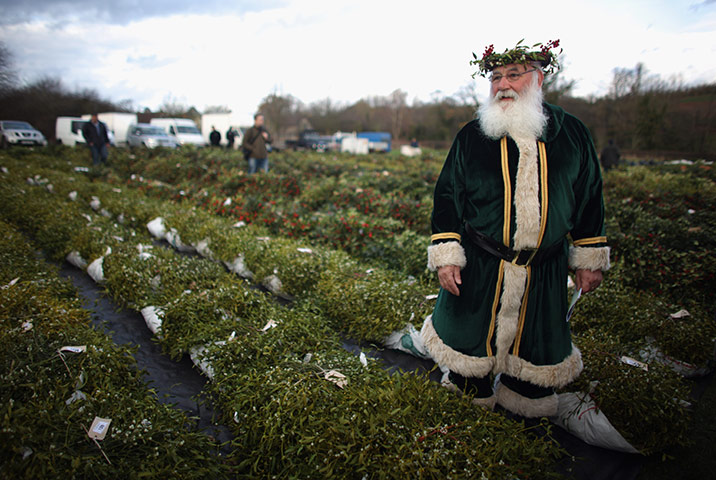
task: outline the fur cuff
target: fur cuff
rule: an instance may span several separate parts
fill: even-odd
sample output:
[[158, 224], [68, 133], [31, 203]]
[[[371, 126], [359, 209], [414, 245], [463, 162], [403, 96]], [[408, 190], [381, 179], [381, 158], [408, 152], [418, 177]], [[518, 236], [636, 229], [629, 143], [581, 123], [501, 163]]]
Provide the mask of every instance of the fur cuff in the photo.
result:
[[463, 269], [467, 263], [464, 249], [458, 241], [449, 241], [428, 246], [428, 269], [431, 271], [435, 271], [442, 266], [451, 265], [456, 265]]
[[521, 416], [530, 418], [535, 417], [548, 417], [555, 416], [558, 411], [558, 396], [554, 394], [541, 398], [533, 399], [521, 395], [498, 382], [496, 386], [496, 402], [503, 407], [513, 413]]
[[569, 253], [569, 266], [573, 269], [599, 270], [604, 271], [610, 269], [610, 247], [577, 247], [571, 246]]
[[491, 411], [494, 410], [496, 403], [496, 395], [493, 395], [489, 397], [483, 398], [476, 397], [472, 399], [472, 404]]

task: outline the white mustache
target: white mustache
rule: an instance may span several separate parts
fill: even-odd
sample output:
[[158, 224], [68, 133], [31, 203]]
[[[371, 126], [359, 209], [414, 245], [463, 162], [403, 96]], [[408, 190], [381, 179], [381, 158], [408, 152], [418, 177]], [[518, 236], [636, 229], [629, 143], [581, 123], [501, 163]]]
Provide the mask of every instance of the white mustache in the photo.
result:
[[501, 90], [496, 93], [495, 98], [497, 100], [499, 100], [503, 98], [507, 98], [518, 99], [519, 95], [513, 90]]

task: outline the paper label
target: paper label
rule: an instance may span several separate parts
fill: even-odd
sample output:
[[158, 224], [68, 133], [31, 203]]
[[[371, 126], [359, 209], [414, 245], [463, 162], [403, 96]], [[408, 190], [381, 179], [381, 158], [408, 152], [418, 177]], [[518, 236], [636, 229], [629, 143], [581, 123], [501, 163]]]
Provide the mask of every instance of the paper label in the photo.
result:
[[64, 346], [59, 349], [60, 352], [81, 353], [86, 352], [86, 348], [85, 344], [80, 346]]
[[573, 294], [569, 308], [566, 317], [566, 322], [569, 322], [574, 310], [574, 308], [582, 293], [582, 289], [580, 288]]
[[343, 388], [347, 385], [347, 379], [344, 375], [339, 372], [335, 370], [332, 370], [325, 373], [325, 379], [335, 383], [338, 387]]
[[273, 320], [269, 320], [266, 325], [262, 328], [262, 331], [268, 331], [269, 329], [277, 326], [277, 322]]
[[675, 319], [673, 320], [682, 319], [690, 316], [690, 314], [687, 310], [683, 309], [677, 312], [670, 314], [670, 318]]
[[96, 416], [89, 430], [88, 435], [91, 438], [97, 440], [103, 440], [107, 433], [109, 426], [111, 422], [111, 419], [105, 419]]
[[642, 362], [636, 360], [630, 357], [624, 356], [622, 356], [620, 360], [622, 362], [631, 366], [634, 366], [643, 369], [644, 371], [648, 371], [648, 365]]

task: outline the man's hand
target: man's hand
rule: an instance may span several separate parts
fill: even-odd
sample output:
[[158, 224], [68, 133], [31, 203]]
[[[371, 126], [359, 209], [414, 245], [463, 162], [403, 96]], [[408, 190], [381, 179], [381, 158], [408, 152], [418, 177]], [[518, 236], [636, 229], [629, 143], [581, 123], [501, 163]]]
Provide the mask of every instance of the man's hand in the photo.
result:
[[575, 282], [577, 289], [581, 288], [583, 293], [587, 293], [596, 289], [601, 283], [603, 279], [603, 275], [601, 270], [595, 270], [577, 269], [576, 274]]
[[456, 296], [460, 296], [459, 286], [461, 283], [460, 267], [455, 265], [446, 265], [438, 268], [438, 276], [441, 287]]

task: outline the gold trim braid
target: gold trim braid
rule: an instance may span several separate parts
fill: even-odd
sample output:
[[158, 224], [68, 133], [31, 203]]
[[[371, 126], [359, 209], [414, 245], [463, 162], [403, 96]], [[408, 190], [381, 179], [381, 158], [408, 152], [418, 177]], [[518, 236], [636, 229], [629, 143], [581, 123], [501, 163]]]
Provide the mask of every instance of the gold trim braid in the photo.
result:
[[607, 236], [601, 236], [599, 237], [595, 237], [579, 239], [580, 240], [573, 241], [573, 245], [576, 246], [592, 245], [594, 244], [607, 243]]
[[504, 275], [505, 261], [501, 259], [499, 269], [498, 278], [496, 283], [495, 294], [491, 311], [491, 321], [486, 342], [486, 350], [487, 356], [493, 356], [491, 344], [493, 335], [495, 331], [497, 310], [499, 303]]
[[437, 240], [450, 239], [454, 239], [458, 241], [459, 242], [461, 242], [461, 235], [457, 233], [453, 232], [445, 232], [447, 233], [443, 233], [433, 234], [431, 237], [431, 242], [433, 242]]
[[500, 145], [501, 149], [501, 161], [504, 189], [504, 205], [503, 238], [503, 242], [506, 246], [510, 245], [511, 210], [512, 199], [511, 196], [511, 185], [508, 160], [507, 137], [502, 137]]
[[530, 286], [532, 270], [532, 266], [527, 266], [527, 275], [524, 294], [522, 300], [522, 304], [518, 324], [517, 332], [515, 336], [512, 354], [518, 356], [523, 331], [525, 322], [528, 300], [530, 290]]
[[546, 229], [548, 206], [548, 176], [547, 163], [546, 148], [544, 142], [538, 142], [540, 166], [540, 182], [541, 204], [541, 210], [540, 214], [541, 220], [540, 231], [537, 245], [538, 249], [541, 245]]

